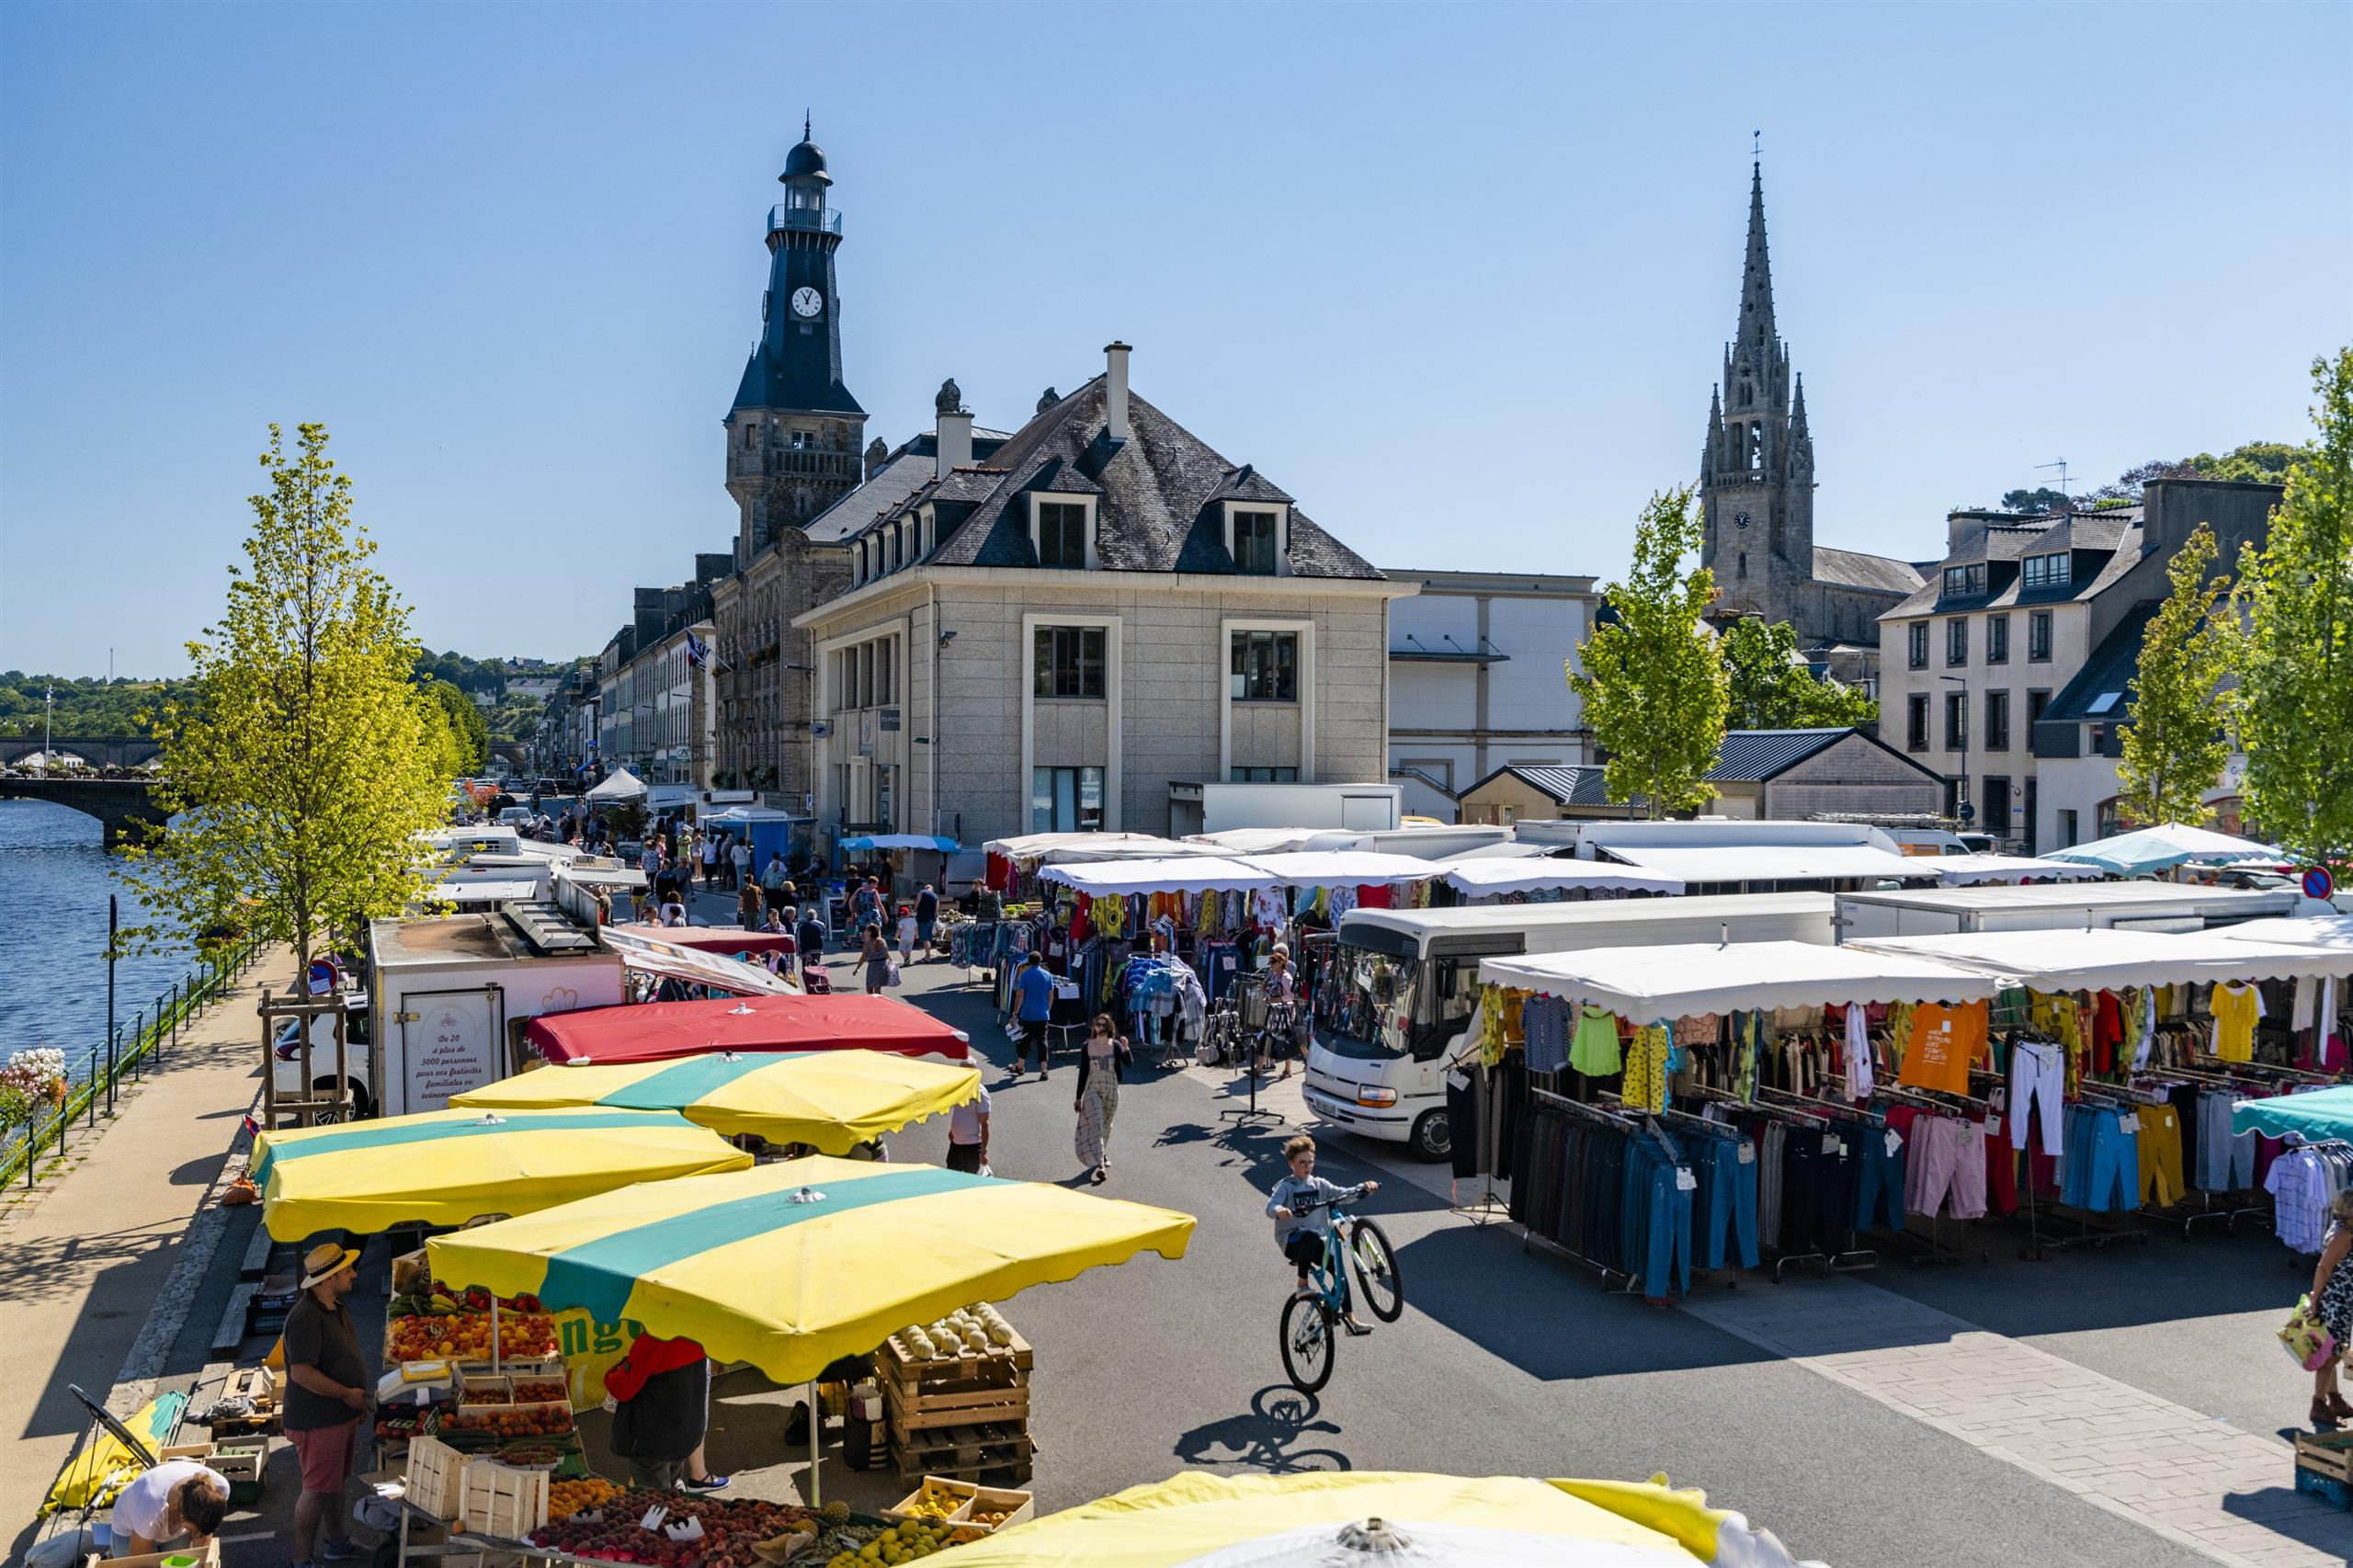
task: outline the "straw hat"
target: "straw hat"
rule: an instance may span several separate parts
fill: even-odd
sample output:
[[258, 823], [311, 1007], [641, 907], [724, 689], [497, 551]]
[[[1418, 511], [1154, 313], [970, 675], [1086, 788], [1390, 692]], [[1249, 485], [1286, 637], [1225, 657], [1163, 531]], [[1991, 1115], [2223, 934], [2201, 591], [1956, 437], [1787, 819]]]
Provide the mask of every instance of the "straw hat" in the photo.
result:
[[324, 1243], [310, 1251], [304, 1257], [305, 1275], [300, 1288], [308, 1290], [357, 1263], [360, 1256], [359, 1249], [342, 1246], [334, 1243]]

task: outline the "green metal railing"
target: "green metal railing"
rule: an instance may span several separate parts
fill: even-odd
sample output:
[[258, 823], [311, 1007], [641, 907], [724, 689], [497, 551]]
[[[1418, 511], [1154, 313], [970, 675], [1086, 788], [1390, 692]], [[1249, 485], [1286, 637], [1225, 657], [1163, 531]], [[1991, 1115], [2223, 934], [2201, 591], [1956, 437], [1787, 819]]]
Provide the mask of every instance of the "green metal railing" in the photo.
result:
[[101, 1114], [112, 1119], [117, 1087], [123, 1080], [137, 1081], [151, 1060], [160, 1065], [178, 1041], [180, 1031], [231, 986], [258, 958], [261, 943], [246, 943], [230, 950], [217, 960], [200, 960], [185, 977], [157, 995], [149, 1006], [139, 1009], [128, 1028], [119, 1023], [106, 1045], [90, 1049], [87, 1077], [73, 1085], [63, 1103], [34, 1120], [27, 1136], [0, 1155], [0, 1186], [13, 1180], [21, 1172], [28, 1188], [37, 1183], [37, 1166], [45, 1151], [52, 1147], [60, 1157], [67, 1152], [69, 1132], [78, 1119], [85, 1121], [85, 1130], [96, 1130]]

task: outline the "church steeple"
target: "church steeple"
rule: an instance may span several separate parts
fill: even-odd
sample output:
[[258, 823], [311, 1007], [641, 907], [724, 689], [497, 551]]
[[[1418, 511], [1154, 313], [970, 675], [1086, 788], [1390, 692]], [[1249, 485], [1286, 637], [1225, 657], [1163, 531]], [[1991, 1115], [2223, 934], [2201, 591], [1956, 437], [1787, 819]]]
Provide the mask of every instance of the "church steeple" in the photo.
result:
[[1768, 346], [1777, 346], [1766, 224], [1761, 186], [1761, 160], [1753, 164], [1747, 239], [1736, 344], [1763, 358]]

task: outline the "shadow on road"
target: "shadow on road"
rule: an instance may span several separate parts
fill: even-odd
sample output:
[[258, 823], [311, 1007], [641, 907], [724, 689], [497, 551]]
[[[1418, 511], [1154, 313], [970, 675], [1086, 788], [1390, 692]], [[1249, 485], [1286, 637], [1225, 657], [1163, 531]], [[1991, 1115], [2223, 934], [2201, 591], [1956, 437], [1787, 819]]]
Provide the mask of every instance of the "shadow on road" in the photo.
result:
[[1230, 1465], [1278, 1473], [1309, 1471], [1345, 1471], [1354, 1468], [1347, 1456], [1333, 1449], [1296, 1447], [1303, 1437], [1340, 1434], [1342, 1428], [1335, 1422], [1319, 1419], [1320, 1403], [1314, 1395], [1301, 1392], [1286, 1384], [1269, 1384], [1252, 1395], [1250, 1412], [1209, 1422], [1181, 1434], [1173, 1449], [1179, 1460], [1195, 1465]]

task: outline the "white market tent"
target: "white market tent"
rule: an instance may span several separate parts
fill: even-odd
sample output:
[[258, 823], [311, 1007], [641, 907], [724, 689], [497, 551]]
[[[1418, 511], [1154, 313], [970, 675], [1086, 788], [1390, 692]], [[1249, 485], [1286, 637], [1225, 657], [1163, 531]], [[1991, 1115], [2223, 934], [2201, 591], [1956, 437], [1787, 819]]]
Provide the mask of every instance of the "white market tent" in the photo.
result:
[[1552, 889], [1608, 889], [1680, 894], [1686, 886], [1679, 877], [1605, 863], [1560, 857], [1536, 856], [1509, 858], [1451, 858], [1439, 869], [1448, 883], [1468, 897]]
[[641, 798], [648, 793], [646, 785], [626, 767], [618, 769], [585, 793], [585, 799], [591, 801], [610, 802]]
[[1117, 860], [1096, 863], [1050, 865], [1039, 874], [1042, 881], [1062, 882], [1088, 896], [1124, 896], [1132, 894], [1262, 890], [1280, 886], [1277, 878], [1239, 860], [1210, 856]]
[[1211, 846], [1211, 852], [1225, 856], [1250, 857], [1324, 848], [1355, 848], [1363, 836], [1354, 831], [1315, 828], [1259, 827], [1233, 829], [1188, 835], [1185, 842]]
[[2231, 939], [2353, 951], [2353, 915], [2335, 915], [2307, 917], [2285, 916], [2256, 920], [2213, 929], [2210, 934]]
[[1644, 844], [1605, 845], [1606, 852], [1620, 861], [1679, 879], [1687, 884], [1843, 879], [1934, 880], [1938, 873], [1927, 858], [1906, 857], [1864, 844], [1759, 844], [1663, 846]]
[[2279, 861], [2282, 857], [2277, 847], [2187, 824], [2165, 824], [2048, 853], [2048, 858], [2089, 864], [2114, 874], [2131, 876], [2170, 868], [2192, 861], [2223, 863], [2245, 860]]
[[1984, 973], [1926, 958], [1794, 941], [1770, 940], [1723, 944], [1694, 943], [1598, 949], [1486, 959], [1480, 964], [1480, 982], [1586, 1003], [1641, 1022], [1738, 1009], [1924, 1001], [1966, 1003], [1993, 998], [1996, 982]]
[[1446, 868], [1417, 858], [1381, 852], [1353, 850], [1308, 850], [1250, 856], [1243, 862], [1268, 874], [1282, 885], [1303, 888], [1337, 888], [1411, 882], [1441, 875]]
[[1986, 853], [1919, 858], [1933, 869], [1941, 882], [1949, 886], [1971, 886], [1992, 883], [2015, 884], [2030, 878], [2061, 881], [2083, 880], [2101, 876], [2102, 870], [2097, 866], [2045, 858]]
[[2217, 930], [2174, 934], [2112, 928], [2084, 930], [2023, 930], [1879, 938], [1847, 944], [1875, 953], [1927, 960], [1967, 967], [2043, 994], [2191, 983], [2236, 982], [2353, 974], [2353, 949], [2339, 950], [2233, 938]]
[[985, 853], [1003, 856], [1028, 866], [1132, 859], [1213, 857], [1221, 853], [1209, 846], [1132, 833], [1066, 833], [1036, 834], [986, 842]]
[[739, 995], [800, 995], [801, 986], [769, 972], [765, 967], [727, 956], [607, 926], [598, 931], [605, 947], [620, 954], [625, 967], [692, 984], [704, 984]]

